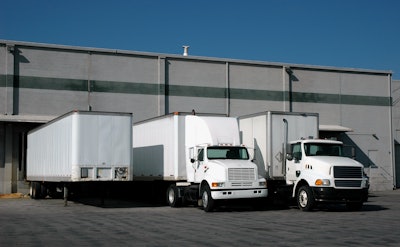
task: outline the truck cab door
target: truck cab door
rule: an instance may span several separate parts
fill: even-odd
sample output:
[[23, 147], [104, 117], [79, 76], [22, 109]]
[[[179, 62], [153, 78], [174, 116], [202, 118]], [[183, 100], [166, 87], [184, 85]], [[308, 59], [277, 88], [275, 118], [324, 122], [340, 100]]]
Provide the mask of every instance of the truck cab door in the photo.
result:
[[203, 148], [201, 148], [197, 150], [197, 159], [194, 164], [195, 168], [194, 181], [196, 182], [200, 182], [203, 180], [205, 171], [206, 167], [205, 169], [204, 161], [205, 149]]
[[286, 165], [286, 180], [287, 184], [293, 184], [297, 179], [300, 174], [301, 161], [302, 157], [301, 143], [296, 143], [291, 145], [291, 152], [290, 157], [285, 157], [287, 158]]

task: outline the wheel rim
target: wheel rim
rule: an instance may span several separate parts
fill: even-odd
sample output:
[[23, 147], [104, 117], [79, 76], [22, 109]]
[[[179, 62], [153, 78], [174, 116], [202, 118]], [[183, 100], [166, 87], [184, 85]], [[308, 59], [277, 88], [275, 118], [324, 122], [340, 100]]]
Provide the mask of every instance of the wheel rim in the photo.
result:
[[205, 209], [208, 205], [208, 193], [205, 191], [204, 191], [202, 196], [203, 206]]
[[299, 203], [301, 207], [306, 207], [308, 203], [308, 196], [306, 191], [302, 190], [299, 193]]
[[170, 189], [168, 193], [168, 199], [170, 204], [173, 204], [175, 199], [175, 194], [173, 189]]

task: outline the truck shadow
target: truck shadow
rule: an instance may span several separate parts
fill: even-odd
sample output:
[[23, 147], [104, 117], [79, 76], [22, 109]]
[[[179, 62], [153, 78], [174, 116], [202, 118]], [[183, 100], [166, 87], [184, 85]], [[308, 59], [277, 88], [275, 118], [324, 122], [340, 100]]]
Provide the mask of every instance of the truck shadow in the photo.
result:
[[[74, 203], [87, 205], [102, 208], [128, 208], [151, 207], [168, 207], [166, 200], [166, 196], [163, 192], [152, 190], [151, 191], [142, 189], [137, 191], [129, 190], [130, 191], [117, 190], [124, 193], [105, 193], [104, 195], [98, 194], [89, 194], [75, 195], [69, 198], [68, 204]], [[223, 212], [266, 211], [270, 211], [299, 210], [294, 201], [265, 199], [261, 200], [250, 201], [246, 200], [222, 201], [218, 204], [214, 211], [215, 212]], [[370, 212], [377, 211], [388, 210], [390, 209], [379, 204], [380, 201], [379, 196], [370, 195], [369, 201], [365, 202], [361, 210], [351, 212]], [[318, 204], [313, 211], [330, 212], [350, 212], [344, 204]], [[192, 205], [187, 206], [201, 210], [203, 208]]]
[[[139, 208], [146, 207], [150, 208], [157, 207], [170, 207], [165, 202], [148, 200], [149, 199], [135, 199], [135, 200], [128, 198], [112, 198], [90, 197], [82, 197], [80, 198], [75, 198], [69, 201], [68, 204], [80, 204], [102, 208]], [[274, 204], [250, 205], [242, 203], [228, 203], [226, 204], [217, 206], [213, 212], [234, 212], [271, 211], [299, 210], [296, 206], [292, 205]], [[344, 204], [325, 204], [319, 205], [311, 211], [313, 212], [371, 212], [389, 210], [389, 208], [372, 203], [367, 202], [363, 206], [361, 210], [355, 211], [349, 211]], [[195, 208], [202, 211], [201, 207], [191, 205], [187, 207]]]
[[104, 183], [80, 184], [78, 188], [73, 188], [73, 193], [69, 194], [68, 200], [73, 203], [77, 203], [92, 206], [103, 208], [124, 208], [147, 207], [159, 207], [166, 206], [166, 189], [161, 186], [154, 186], [155, 183], [145, 183], [123, 182], [121, 183]]
[[[276, 211], [289, 210], [290, 208], [287, 204], [281, 203], [272, 202], [268, 200], [256, 200], [253, 202], [246, 200], [236, 200], [232, 201], [228, 200], [228, 201], [219, 202], [216, 206], [216, 208], [212, 211], [215, 212], [240, 212], [263, 211]], [[201, 206], [198, 210], [202, 210]]]
[[364, 202], [362, 208], [359, 210], [352, 211], [347, 209], [345, 205], [346, 204], [321, 204], [317, 206], [315, 210], [317, 210], [329, 212], [369, 212], [387, 210], [391, 209], [378, 204], [380, 200], [379, 198], [380, 196], [369, 194], [367, 202]]
[[68, 202], [69, 204], [72, 203], [81, 204], [102, 208], [130, 208], [151, 207], [165, 207], [166, 205], [165, 203], [153, 201], [145, 200], [135, 200], [127, 198], [110, 198], [90, 197], [83, 197], [79, 198], [75, 198]]
[[364, 204], [362, 208], [359, 210], [348, 210], [345, 205], [341, 204], [325, 204], [323, 205], [319, 205], [316, 209], [315, 207], [314, 211], [334, 212], [370, 212], [377, 211], [388, 210], [389, 208], [384, 207], [380, 205], [370, 204]]

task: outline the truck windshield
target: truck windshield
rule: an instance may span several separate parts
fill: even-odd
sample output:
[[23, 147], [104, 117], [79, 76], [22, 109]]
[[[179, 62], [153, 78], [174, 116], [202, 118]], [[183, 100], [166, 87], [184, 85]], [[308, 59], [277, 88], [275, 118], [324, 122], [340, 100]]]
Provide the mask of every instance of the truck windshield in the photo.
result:
[[318, 143], [305, 143], [304, 146], [306, 155], [309, 156], [343, 156], [343, 154], [342, 145], [338, 144]]
[[225, 147], [208, 147], [207, 150], [207, 155], [208, 159], [233, 159], [248, 160], [249, 156], [246, 148], [244, 147], [227, 147], [223, 146]]

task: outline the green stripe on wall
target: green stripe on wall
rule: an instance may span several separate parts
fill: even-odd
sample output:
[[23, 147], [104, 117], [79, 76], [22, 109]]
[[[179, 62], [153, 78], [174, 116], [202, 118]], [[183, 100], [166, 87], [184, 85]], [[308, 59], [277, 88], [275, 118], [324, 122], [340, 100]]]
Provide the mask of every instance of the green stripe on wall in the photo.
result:
[[6, 76], [4, 75], [0, 75], [0, 87], [5, 87], [6, 83], [5, 84]]
[[340, 103], [340, 95], [336, 94], [330, 94], [310, 93], [305, 93], [293, 92], [292, 95], [292, 100], [295, 102], [300, 102], [319, 103], [325, 103], [336, 104]]
[[19, 79], [19, 88], [43, 89], [52, 90], [57, 90], [80, 91], [87, 91], [87, 80], [67, 79], [52, 78], [36, 77], [32, 77], [20, 76]]
[[168, 85], [166, 87], [166, 95], [173, 96], [194, 97], [218, 98], [227, 98], [227, 90], [224, 88], [206, 87], [190, 86]]
[[330, 94], [310, 93], [306, 93], [292, 92], [292, 98], [293, 102], [317, 103], [338, 104], [361, 105], [391, 106], [391, 98], [389, 97], [370, 96], [348, 95]]
[[158, 88], [160, 87], [156, 84], [138, 83], [123, 82], [101, 81], [91, 81], [91, 91], [94, 92], [105, 92], [116, 93], [139, 94], [144, 94], [157, 95], [159, 92]]
[[[11, 87], [13, 86], [19, 88], [43, 89], [56, 90], [84, 91], [88, 90], [87, 89], [87, 81], [81, 80], [68, 79], [50, 78], [45, 78], [31, 77], [21, 76], [17, 77], [18, 81], [15, 81], [13, 75], [8, 75], [7, 80], [8, 81], [7, 86]], [[6, 87], [6, 75], [0, 75], [0, 87]]]
[[241, 89], [237, 89], [233, 88], [231, 89], [230, 90], [230, 95], [231, 99], [237, 99], [256, 100], [260, 100], [279, 101], [283, 101], [285, 97], [284, 97], [286, 94], [286, 99], [288, 99], [288, 94], [283, 92], [284, 91], [279, 91], [259, 90]]
[[[279, 101], [288, 101], [292, 96], [292, 102], [316, 103], [335, 104], [362, 105], [391, 106], [391, 97], [347, 95], [316, 93], [310, 93], [294, 92], [291, 94], [287, 92], [268, 90], [262, 90], [242, 89], [232, 88], [228, 90], [225, 88], [192, 86], [170, 85], [161, 85], [154, 83], [145, 83], [123, 82], [105, 81], [91, 80], [91, 92], [117, 93], [155, 95], [179, 96], [184, 97], [224, 98], [228, 98], [228, 92], [231, 99], [250, 100]], [[87, 92], [87, 80], [50, 78], [20, 76], [18, 81], [15, 86], [21, 88], [56, 90], [81, 91]], [[6, 75], [0, 75], [0, 87], [5, 87]], [[13, 84], [9, 82], [14, 78], [10, 75], [8, 79], [8, 86]]]
[[365, 96], [347, 95], [341, 95], [341, 103], [343, 104], [362, 105], [366, 105], [385, 106], [390, 106], [392, 101], [392, 97], [385, 97], [369, 96]]

